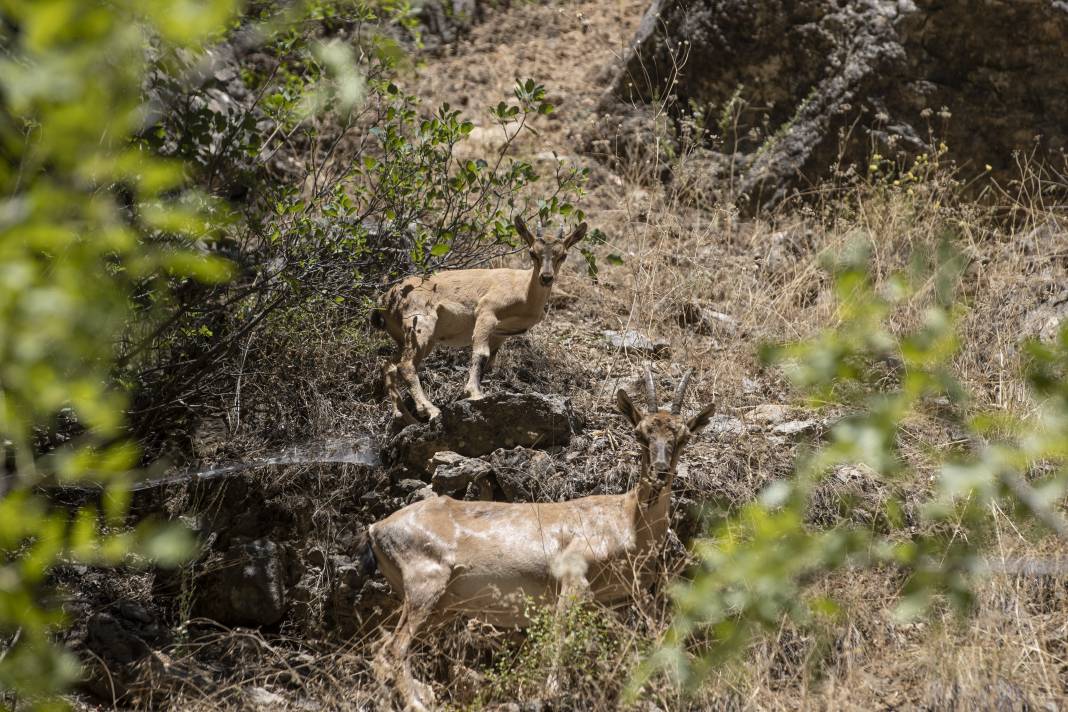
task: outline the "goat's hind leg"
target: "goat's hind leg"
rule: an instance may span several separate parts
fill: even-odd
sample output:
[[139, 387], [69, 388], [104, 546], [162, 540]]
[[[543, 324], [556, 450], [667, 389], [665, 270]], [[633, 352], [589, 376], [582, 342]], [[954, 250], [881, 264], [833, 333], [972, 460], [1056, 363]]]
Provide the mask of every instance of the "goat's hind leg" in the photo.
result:
[[418, 366], [433, 347], [433, 338], [436, 322], [435, 317], [419, 316], [412, 317], [411, 324], [405, 331], [405, 339], [398, 365], [399, 374], [409, 385], [419, 415], [428, 419], [434, 419], [440, 415], [440, 411], [427, 397], [422, 387], [418, 374]]
[[420, 422], [411, 414], [404, 403], [401, 391], [400, 379], [398, 371], [398, 365], [403, 351], [398, 348], [398, 352], [392, 361], [385, 362], [382, 367], [382, 379], [392, 406], [392, 416], [395, 423], [401, 423], [408, 425]]
[[[438, 564], [429, 564], [425, 567], [419, 567], [418, 575], [404, 575], [405, 596], [400, 620], [391, 640], [375, 660], [376, 676], [383, 682], [392, 677], [408, 711], [417, 712], [426, 712], [434, 707], [434, 695], [430, 686], [416, 680], [412, 674], [410, 649], [415, 637], [432, 613], [448, 584], [449, 572], [445, 567]], [[390, 669], [390, 663], [400, 669]]]

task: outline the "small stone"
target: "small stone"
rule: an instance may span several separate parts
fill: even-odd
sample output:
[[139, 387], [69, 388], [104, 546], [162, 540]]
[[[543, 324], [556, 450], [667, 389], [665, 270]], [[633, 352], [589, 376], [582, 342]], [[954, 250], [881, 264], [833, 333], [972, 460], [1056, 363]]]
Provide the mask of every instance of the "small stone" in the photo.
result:
[[254, 687], [246, 690], [246, 696], [250, 704], [256, 707], [275, 709], [282, 707], [286, 704], [285, 698], [278, 694], [270, 691], [262, 687]]
[[602, 334], [611, 348], [626, 351], [642, 353], [648, 355], [657, 355], [666, 354], [670, 346], [666, 340], [660, 339], [653, 340], [636, 331], [630, 330], [622, 332], [611, 330], [604, 330]]
[[431, 464], [436, 467], [443, 465], [457, 465], [468, 459], [464, 456], [458, 453], [451, 451], [442, 451], [434, 454], [431, 460]]
[[438, 495], [431, 486], [427, 485], [412, 492], [407, 498], [406, 502], [409, 504], [420, 501], [437, 497]]
[[462, 456], [454, 452], [437, 453], [431, 460], [432, 463], [439, 462], [431, 478], [431, 484], [435, 492], [449, 494], [465, 490], [473, 482], [485, 476], [490, 470], [489, 465], [480, 459]]
[[715, 416], [711, 419], [705, 431], [718, 435], [742, 435], [746, 433], [748, 429], [742, 420], [734, 417], [721, 414]]
[[746, 415], [747, 419], [754, 422], [770, 424], [779, 423], [783, 421], [788, 417], [790, 409], [786, 406], [777, 404], [761, 404], [756, 407]]
[[795, 420], [776, 425], [772, 428], [772, 432], [778, 435], [796, 435], [816, 429], [819, 425], [819, 421], [815, 420]]
[[414, 479], [403, 479], [396, 483], [396, 486], [398, 490], [405, 494], [409, 494], [421, 489], [426, 486], [426, 483], [420, 480]]

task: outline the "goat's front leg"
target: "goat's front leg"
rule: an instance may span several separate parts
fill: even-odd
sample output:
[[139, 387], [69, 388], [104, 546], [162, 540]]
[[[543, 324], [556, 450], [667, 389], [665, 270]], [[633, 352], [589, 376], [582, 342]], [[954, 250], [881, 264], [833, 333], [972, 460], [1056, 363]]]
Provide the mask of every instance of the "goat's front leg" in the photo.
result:
[[555, 662], [546, 682], [546, 688], [551, 696], [560, 692], [564, 672], [560, 663], [567, 635], [568, 611], [575, 605], [589, 597], [588, 564], [585, 554], [587, 544], [584, 538], [576, 538], [551, 562], [551, 574], [556, 579], [559, 589], [553, 624], [553, 636], [556, 649], [554, 658]]
[[478, 400], [484, 397], [481, 387], [481, 378], [484, 367], [491, 357], [491, 340], [493, 332], [497, 325], [497, 318], [490, 313], [478, 314], [472, 336], [472, 352], [468, 383], [465, 388], [465, 396], [471, 400]]
[[497, 355], [501, 347], [508, 337], [494, 335], [489, 338], [489, 346], [490, 350], [488, 359], [483, 367], [482, 374], [484, 376], [492, 372], [495, 367]]

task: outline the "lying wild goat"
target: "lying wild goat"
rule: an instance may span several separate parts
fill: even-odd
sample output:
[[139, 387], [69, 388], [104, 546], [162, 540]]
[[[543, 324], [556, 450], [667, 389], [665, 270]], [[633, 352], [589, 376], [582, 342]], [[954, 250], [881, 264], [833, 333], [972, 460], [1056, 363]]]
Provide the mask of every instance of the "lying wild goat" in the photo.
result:
[[669, 413], [658, 409], [651, 373], [646, 370], [647, 412], [643, 413], [621, 389], [617, 394], [617, 407], [630, 420], [641, 446], [641, 473], [636, 487], [623, 495], [591, 496], [559, 503], [510, 503], [455, 500], [445, 495], [415, 503], [368, 527], [364, 560], [369, 568], [375, 562], [396, 592], [404, 594], [400, 619], [394, 634], [376, 658], [375, 673], [384, 685], [393, 677], [408, 709], [422, 710], [433, 703], [430, 690], [412, 677], [409, 649], [415, 635], [429, 618], [447, 619], [458, 614], [472, 615], [497, 626], [526, 625], [525, 600], [565, 603], [574, 595], [588, 591], [595, 600], [607, 602], [626, 598], [633, 591], [634, 576], [656, 554], [668, 528], [672, 481], [680, 453], [690, 437], [706, 425], [715, 407], [709, 405], [688, 421], [679, 414], [689, 379], [688, 373], [677, 390]]
[[397, 344], [397, 355], [383, 369], [384, 380], [393, 405], [394, 417], [416, 422], [402, 402], [398, 375], [409, 385], [420, 417], [432, 419], [441, 413], [424, 394], [417, 372], [418, 365], [439, 343], [450, 346], [473, 346], [466, 396], [472, 400], [482, 398], [481, 379], [484, 370], [492, 368], [498, 349], [508, 337], [523, 334], [542, 320], [556, 272], [571, 247], [584, 237], [588, 226], [584, 222], [565, 238], [562, 227], [555, 239], [543, 237], [540, 226], [536, 237], [530, 233], [521, 218], [515, 217], [515, 227], [528, 246], [533, 266], [531, 270], [505, 269], [474, 269], [442, 271], [427, 277], [409, 277], [389, 290], [382, 305], [372, 314], [372, 324], [387, 331]]

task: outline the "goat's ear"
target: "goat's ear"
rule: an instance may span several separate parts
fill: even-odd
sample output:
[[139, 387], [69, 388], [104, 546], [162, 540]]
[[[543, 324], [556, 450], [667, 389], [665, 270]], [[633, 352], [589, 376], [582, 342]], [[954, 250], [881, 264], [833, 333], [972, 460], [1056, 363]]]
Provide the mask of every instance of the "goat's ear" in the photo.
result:
[[530, 232], [521, 217], [517, 215], [514, 219], [514, 224], [518, 233], [527, 244], [529, 247], [533, 247], [535, 240], [534, 236]]
[[635, 427], [641, 421], [644, 416], [638, 408], [632, 401], [624, 389], [618, 389], [616, 396], [617, 408]]
[[565, 240], [565, 247], [569, 249], [586, 235], [588, 225], [584, 222], [579, 225], [576, 228]]
[[715, 402], [709, 404], [700, 412], [688, 421], [687, 426], [691, 433], [695, 434], [704, 428], [708, 423], [715, 411]]

